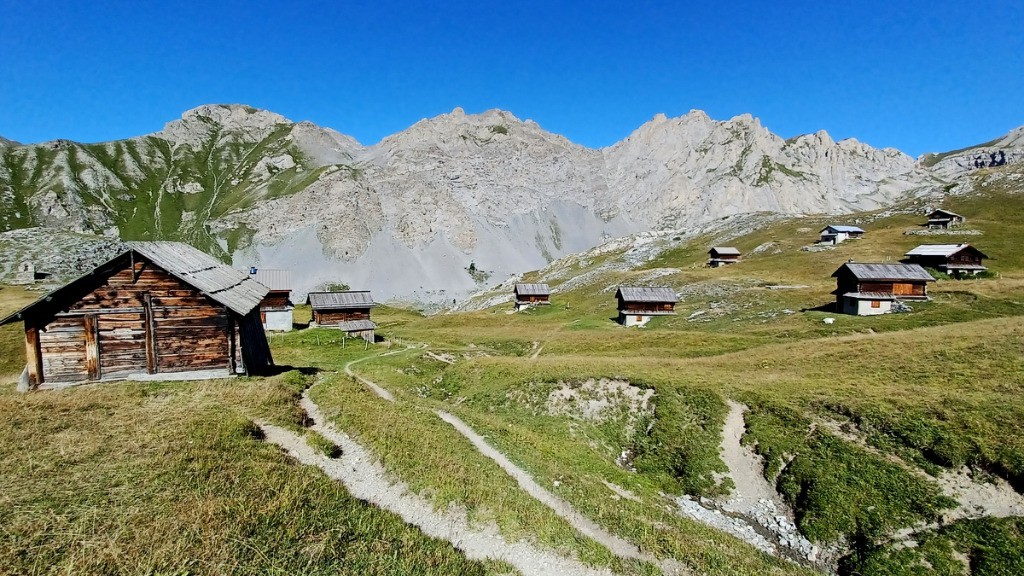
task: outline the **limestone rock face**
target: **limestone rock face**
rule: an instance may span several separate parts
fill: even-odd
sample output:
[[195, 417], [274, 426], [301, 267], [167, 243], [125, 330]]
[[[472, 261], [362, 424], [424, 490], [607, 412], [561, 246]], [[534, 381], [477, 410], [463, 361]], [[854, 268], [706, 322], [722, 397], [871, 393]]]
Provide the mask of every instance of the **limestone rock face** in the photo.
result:
[[190, 110], [155, 134], [94, 145], [60, 141], [28, 146], [0, 143], [0, 231], [40, 226], [133, 239], [179, 239], [246, 267], [253, 265], [292, 268], [298, 295], [329, 281], [375, 290], [375, 297], [451, 303], [487, 283], [499, 283], [511, 274], [542, 267], [557, 258], [594, 247], [609, 238], [660, 230], [693, 229], [736, 214], [840, 213], [882, 207], [908, 195], [940, 192], [988, 148], [1005, 153], [1008, 163], [1021, 157], [1024, 128], [982, 147], [917, 161], [894, 149], [874, 149], [853, 139], [835, 142], [825, 131], [782, 140], [749, 114], [718, 122], [697, 110], [676, 119], [658, 115], [618, 143], [603, 149], [586, 148], [499, 109], [471, 115], [460, 109], [420, 122], [371, 146], [308, 122], [295, 123], [277, 114], [241, 105], [209, 105]]
[[1002, 137], [981, 145], [941, 154], [927, 154], [921, 157], [920, 164], [930, 168], [937, 176], [949, 180], [954, 179], [964, 174], [978, 169], [996, 167], [1016, 163], [1024, 160], [1024, 126], [1015, 129]]

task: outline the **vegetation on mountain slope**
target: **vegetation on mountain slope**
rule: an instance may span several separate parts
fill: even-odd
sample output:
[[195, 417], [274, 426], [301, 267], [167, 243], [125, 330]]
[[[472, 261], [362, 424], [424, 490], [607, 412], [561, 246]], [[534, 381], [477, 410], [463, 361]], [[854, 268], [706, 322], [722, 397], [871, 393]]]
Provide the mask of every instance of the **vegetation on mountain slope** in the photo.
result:
[[[1021, 490], [1024, 458], [1024, 328], [1024, 259], [1016, 245], [1024, 229], [1024, 194], [1012, 168], [979, 172], [975, 194], [947, 198], [942, 206], [966, 215], [974, 236], [916, 236], [923, 204], [854, 217], [869, 235], [823, 252], [800, 251], [830, 219], [811, 217], [774, 221], [737, 237], [714, 235], [678, 241], [650, 262], [601, 268], [630, 257], [626, 247], [568, 264], [572, 273], [550, 281], [557, 289], [551, 306], [509, 315], [505, 305], [477, 312], [422, 317], [414, 312], [384, 307], [374, 312], [381, 333], [398, 342], [429, 343], [429, 348], [378, 350], [340, 345], [329, 330], [308, 330], [271, 339], [277, 363], [318, 371], [314, 377], [291, 373], [269, 379], [200, 384], [106, 384], [47, 394], [15, 395], [11, 384], [0, 395], [13, 424], [0, 448], [13, 467], [0, 473], [16, 490], [0, 502], [0, 515], [14, 520], [0, 550], [6, 564], [31, 570], [27, 556], [47, 533], [47, 562], [72, 570], [117, 571], [125, 569], [99, 549], [82, 552], [80, 535], [98, 525], [103, 543], [153, 571], [174, 569], [172, 558], [198, 558], [182, 570], [327, 572], [346, 554], [370, 570], [500, 572], [501, 567], [468, 563], [454, 551], [351, 499], [317, 473], [288, 465], [282, 456], [247, 435], [251, 418], [294, 423], [294, 393], [317, 377], [313, 396], [336, 425], [371, 448], [389, 470], [440, 506], [463, 505], [473, 520], [495, 522], [506, 536], [525, 537], [621, 573], [650, 574], [653, 567], [620, 561], [522, 492], [509, 477], [433, 413], [441, 409], [457, 415], [542, 484], [599, 524], [661, 557], [672, 556], [701, 574], [811, 573], [811, 568], [764, 555], [745, 543], [677, 514], [672, 495], [716, 495], [730, 490], [717, 449], [728, 398], [748, 404], [744, 441], [765, 458], [765, 474], [792, 507], [803, 535], [842, 549], [842, 574], [1019, 573], [1022, 542], [1020, 518], [947, 518], [955, 507], [934, 478], [967, 464], [976, 479], [1002, 478]], [[991, 255], [992, 277], [969, 280], [941, 279], [929, 288], [934, 301], [913, 304], [913, 313], [864, 318], [835, 315], [822, 306], [833, 299], [831, 272], [846, 260], [895, 260], [918, 243], [962, 240]], [[633, 422], [618, 412], [602, 420], [548, 410], [545, 403], [552, 389], [590, 379], [617, 379], [654, 392], [654, 413]], [[676, 316], [656, 319], [644, 330], [614, 325], [614, 285], [631, 282], [668, 284], [683, 296]], [[741, 264], [719, 269], [703, 268], [705, 247], [728, 242], [748, 254]], [[18, 330], [0, 330], [4, 370], [13, 376], [21, 354]], [[348, 361], [366, 357], [351, 369], [392, 391], [398, 402], [389, 404], [343, 373]], [[84, 436], [103, 440], [78, 461], [68, 442]], [[22, 290], [3, 289], [5, 310], [28, 298]], [[153, 550], [142, 548], [143, 534], [174, 534]], [[172, 506], [153, 486], [169, 486], [171, 494], [196, 506]], [[285, 539], [269, 544], [267, 557], [247, 554], [281, 531]], [[339, 517], [356, 525], [333, 541]], [[81, 498], [61, 488], [83, 485]], [[264, 521], [251, 510], [277, 511]], [[296, 319], [308, 321], [308, 308], [298, 308]], [[25, 447], [41, 444], [42, 460]], [[545, 281], [543, 270], [527, 278]], [[31, 480], [45, 470], [44, 483]]]

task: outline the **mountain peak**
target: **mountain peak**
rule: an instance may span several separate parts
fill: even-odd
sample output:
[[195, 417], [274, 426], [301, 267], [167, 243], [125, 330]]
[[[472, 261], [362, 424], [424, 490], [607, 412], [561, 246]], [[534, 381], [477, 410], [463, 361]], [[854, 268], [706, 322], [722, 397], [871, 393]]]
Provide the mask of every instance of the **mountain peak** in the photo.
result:
[[179, 119], [167, 123], [162, 131], [155, 135], [176, 143], [194, 145], [204, 141], [216, 129], [239, 134], [247, 138], [263, 139], [279, 126], [293, 124], [290, 120], [279, 114], [242, 104], [207, 104], [185, 111]]

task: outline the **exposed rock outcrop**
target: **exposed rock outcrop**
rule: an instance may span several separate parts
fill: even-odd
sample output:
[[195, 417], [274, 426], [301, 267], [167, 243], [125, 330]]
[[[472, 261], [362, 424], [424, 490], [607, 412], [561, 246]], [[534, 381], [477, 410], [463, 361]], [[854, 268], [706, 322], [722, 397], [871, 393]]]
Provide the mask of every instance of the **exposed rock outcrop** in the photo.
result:
[[[647, 231], [700, 227], [728, 216], [751, 213], [841, 213], [884, 206], [908, 195], [941, 192], [957, 170], [944, 168], [958, 160], [943, 157], [933, 170], [894, 149], [879, 150], [853, 140], [834, 142], [824, 131], [783, 141], [748, 114], [717, 122], [698, 110], [678, 118], [655, 117], [618, 144], [602, 149], [588, 149], [501, 110], [468, 115], [460, 109], [421, 122], [370, 147], [337, 132], [244, 105], [207, 105], [189, 111], [154, 135], [94, 145], [63, 141], [6, 148], [0, 159], [0, 231], [37, 225], [133, 239], [180, 239], [243, 265], [292, 267], [299, 294], [329, 280], [373, 289], [379, 297], [441, 302], [459, 299], [480, 287], [467, 268], [487, 271], [494, 282], [590, 248], [607, 239]], [[1005, 148], [1020, 140], [1020, 130], [1008, 136]]]

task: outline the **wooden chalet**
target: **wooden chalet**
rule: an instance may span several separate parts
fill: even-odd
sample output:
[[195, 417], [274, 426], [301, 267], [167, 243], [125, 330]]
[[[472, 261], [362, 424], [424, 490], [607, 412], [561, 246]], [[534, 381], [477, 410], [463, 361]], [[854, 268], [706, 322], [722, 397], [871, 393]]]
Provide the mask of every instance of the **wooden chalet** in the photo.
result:
[[966, 243], [957, 244], [931, 244], [921, 245], [906, 253], [906, 262], [917, 264], [924, 267], [930, 267], [954, 276], [976, 275], [988, 269], [981, 262], [988, 257], [978, 249]]
[[898, 300], [927, 300], [927, 284], [934, 281], [931, 275], [918, 264], [856, 263], [851, 261], [843, 265], [831, 275], [837, 279], [837, 289], [833, 292], [837, 299], [837, 311], [848, 314], [859, 315], [874, 315], [892, 312], [894, 302]]
[[260, 303], [260, 311], [261, 321], [265, 330], [270, 331], [291, 331], [293, 327], [293, 314], [294, 306], [291, 300], [291, 274], [290, 270], [266, 269], [259, 269], [252, 266], [249, 273], [252, 278], [270, 290]]
[[623, 286], [616, 291], [616, 298], [618, 302], [618, 322], [625, 326], [645, 326], [654, 316], [675, 315], [674, 307], [678, 300], [674, 291], [667, 287], [635, 287]]
[[733, 247], [713, 247], [708, 251], [709, 256], [708, 267], [718, 267], [739, 262], [741, 254], [737, 248]]
[[836, 245], [850, 239], [857, 239], [862, 238], [865, 233], [860, 227], [848, 225], [828, 225], [820, 231], [819, 243]]
[[551, 291], [547, 283], [517, 283], [514, 288], [515, 306], [515, 310], [518, 311], [531, 306], [540, 305], [550, 305], [550, 297]]
[[369, 291], [349, 291], [347, 292], [313, 292], [308, 295], [307, 302], [311, 307], [312, 312], [311, 325], [338, 328], [353, 336], [358, 336], [370, 342], [374, 342], [376, 325], [370, 318], [371, 309], [376, 306]]
[[926, 226], [931, 229], [949, 229], [963, 224], [966, 220], [963, 216], [947, 210], [937, 209], [927, 215], [928, 220]]
[[184, 379], [258, 373], [273, 365], [269, 347], [260, 323], [258, 306], [268, 290], [243, 273], [186, 244], [175, 242], [130, 242], [127, 251], [0, 321], [0, 326], [22, 320], [25, 326], [27, 365], [22, 381], [30, 387], [53, 387], [78, 382], [124, 379]]

